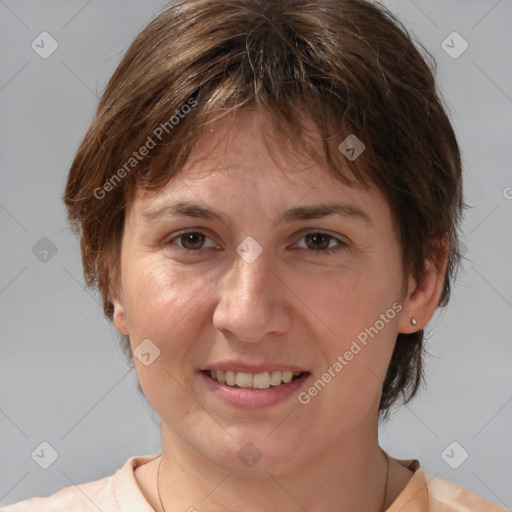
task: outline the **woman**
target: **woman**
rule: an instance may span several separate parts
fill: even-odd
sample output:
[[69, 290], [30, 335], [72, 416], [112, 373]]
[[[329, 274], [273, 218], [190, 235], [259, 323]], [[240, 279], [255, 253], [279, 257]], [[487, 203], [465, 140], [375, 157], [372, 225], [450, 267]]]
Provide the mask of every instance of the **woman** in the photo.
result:
[[86, 283], [101, 290], [105, 313], [124, 337], [126, 354], [133, 361], [142, 391], [161, 419], [162, 454], [132, 458], [113, 476], [6, 507], [9, 512], [30, 510], [175, 511], [179, 510], [390, 511], [505, 511], [460, 486], [423, 473], [418, 460], [402, 461], [389, 456], [378, 446], [377, 427], [401, 395], [406, 402], [414, 396], [422, 380], [423, 330], [439, 306], [446, 306], [460, 257], [457, 237], [463, 206], [460, 150], [439, 98], [432, 72], [400, 22], [382, 7], [362, 1], [182, 0], [172, 4], [140, 33], [113, 74], [70, 170], [64, 198], [72, 227], [80, 237]]

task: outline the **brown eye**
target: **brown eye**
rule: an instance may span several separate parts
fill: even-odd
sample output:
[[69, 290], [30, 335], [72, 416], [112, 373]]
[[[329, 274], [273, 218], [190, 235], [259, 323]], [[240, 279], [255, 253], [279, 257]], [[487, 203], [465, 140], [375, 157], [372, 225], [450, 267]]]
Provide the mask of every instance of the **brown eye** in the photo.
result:
[[309, 248], [318, 250], [322, 250], [326, 249], [329, 245], [330, 239], [334, 238], [333, 237], [324, 233], [318, 232], [320, 233], [311, 233], [305, 236], [306, 244]]
[[[186, 231], [178, 234], [167, 241], [166, 245], [175, 247], [182, 251], [187, 251], [191, 253], [195, 252], [199, 253], [210, 248], [215, 248], [215, 244], [211, 240], [205, 233], [197, 231]], [[205, 241], [210, 240], [210, 245], [205, 245]]]
[[[300, 241], [304, 240], [305, 246], [299, 244], [300, 248], [319, 256], [328, 256], [341, 250], [349, 246], [349, 244], [327, 233], [319, 231], [311, 231], [308, 233], [304, 233]], [[334, 241], [336, 245], [330, 245]]]
[[189, 249], [200, 249], [204, 242], [205, 237], [203, 233], [197, 232], [189, 232], [180, 235], [179, 238], [184, 248]]

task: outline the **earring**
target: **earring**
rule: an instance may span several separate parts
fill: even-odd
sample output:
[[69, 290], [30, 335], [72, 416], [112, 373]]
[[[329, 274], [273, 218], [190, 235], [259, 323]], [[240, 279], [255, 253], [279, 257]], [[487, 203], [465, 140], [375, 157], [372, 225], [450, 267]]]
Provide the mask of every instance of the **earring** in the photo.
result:
[[411, 324], [415, 326], [417, 323], [416, 319], [413, 317], [411, 317]]

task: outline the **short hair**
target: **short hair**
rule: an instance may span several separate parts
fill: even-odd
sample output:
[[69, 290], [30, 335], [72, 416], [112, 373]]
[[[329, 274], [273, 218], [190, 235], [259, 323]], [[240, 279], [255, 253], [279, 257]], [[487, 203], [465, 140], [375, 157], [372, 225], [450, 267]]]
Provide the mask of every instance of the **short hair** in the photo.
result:
[[[106, 86], [93, 120], [72, 162], [64, 195], [71, 230], [79, 236], [86, 285], [100, 290], [107, 319], [114, 318], [110, 290], [119, 277], [121, 243], [126, 209], [137, 189], [159, 191], [180, 171], [206, 123], [241, 110], [256, 108], [277, 128], [345, 185], [367, 189], [373, 185], [383, 193], [391, 209], [394, 230], [401, 245], [403, 274], [419, 280], [426, 274], [426, 261], [437, 264], [442, 254], [440, 242], [447, 241], [448, 253], [444, 282], [438, 307], [447, 305], [460, 260], [458, 234], [463, 210], [462, 171], [458, 144], [435, 81], [435, 61], [429, 52], [411, 36], [405, 26], [381, 4], [360, 0], [180, 0], [173, 2], [141, 31], [132, 43]], [[401, 394], [406, 404], [416, 393], [424, 378], [424, 329], [408, 335], [399, 332], [382, 390], [378, 416], [388, 417], [390, 407]], [[337, 146], [353, 133], [366, 147], [358, 159], [348, 159]], [[322, 142], [321, 156], [310, 147], [306, 120], [313, 121]], [[124, 352], [133, 363], [128, 336], [122, 337]]]

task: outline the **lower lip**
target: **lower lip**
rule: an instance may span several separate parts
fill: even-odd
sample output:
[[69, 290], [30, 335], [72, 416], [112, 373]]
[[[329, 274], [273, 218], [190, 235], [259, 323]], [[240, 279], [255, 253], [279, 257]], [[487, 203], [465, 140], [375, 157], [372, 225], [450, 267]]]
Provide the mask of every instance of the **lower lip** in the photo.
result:
[[302, 376], [288, 383], [284, 383], [277, 386], [272, 386], [267, 389], [259, 389], [232, 387], [221, 383], [213, 379], [206, 373], [201, 371], [200, 375], [208, 388], [226, 401], [239, 407], [246, 408], [256, 408], [273, 405], [282, 401], [296, 393], [308, 378], [310, 374], [305, 372]]

